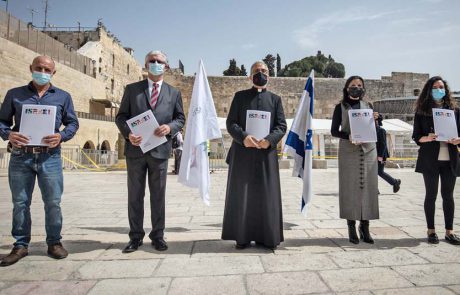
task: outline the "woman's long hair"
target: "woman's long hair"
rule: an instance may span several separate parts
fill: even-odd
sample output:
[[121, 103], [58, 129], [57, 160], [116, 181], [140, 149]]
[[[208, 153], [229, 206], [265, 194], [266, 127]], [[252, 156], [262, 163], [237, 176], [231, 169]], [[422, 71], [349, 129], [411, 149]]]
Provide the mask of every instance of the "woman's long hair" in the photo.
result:
[[456, 105], [455, 99], [452, 98], [450, 90], [447, 82], [439, 76], [434, 76], [429, 79], [425, 84], [415, 104], [415, 112], [419, 114], [427, 115], [428, 116], [432, 116], [432, 108], [437, 106], [432, 96], [432, 92], [433, 84], [438, 81], [443, 81], [446, 93], [443, 99], [443, 107], [446, 107], [450, 109], [455, 109]]
[[343, 89], [343, 95], [342, 102], [345, 102], [350, 103], [351, 101], [348, 94], [348, 90], [347, 90], [349, 86], [353, 80], [357, 79], [361, 80], [363, 87], [364, 91], [363, 96], [358, 99], [361, 101], [365, 94], [365, 86], [363, 78], [355, 75], [356, 76], [350, 76], [346, 81], [345, 85]]

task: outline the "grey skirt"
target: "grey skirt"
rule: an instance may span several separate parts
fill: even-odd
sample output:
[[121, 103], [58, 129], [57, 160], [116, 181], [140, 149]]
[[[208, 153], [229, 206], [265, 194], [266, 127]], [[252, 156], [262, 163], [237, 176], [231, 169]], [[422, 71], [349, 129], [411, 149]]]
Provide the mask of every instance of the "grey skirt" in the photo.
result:
[[340, 218], [351, 220], [370, 220], [379, 218], [378, 193], [378, 170], [376, 146], [375, 143], [367, 143], [360, 145], [355, 145], [347, 140], [341, 139], [339, 145], [339, 196]]

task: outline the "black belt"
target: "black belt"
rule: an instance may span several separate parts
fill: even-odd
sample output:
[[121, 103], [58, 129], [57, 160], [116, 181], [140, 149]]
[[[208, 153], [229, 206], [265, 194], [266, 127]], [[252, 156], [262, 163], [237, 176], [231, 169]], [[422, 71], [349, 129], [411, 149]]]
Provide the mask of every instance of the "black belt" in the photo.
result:
[[22, 151], [25, 153], [37, 154], [42, 153], [48, 153], [50, 150], [50, 148], [46, 146], [25, 146], [18, 149]]

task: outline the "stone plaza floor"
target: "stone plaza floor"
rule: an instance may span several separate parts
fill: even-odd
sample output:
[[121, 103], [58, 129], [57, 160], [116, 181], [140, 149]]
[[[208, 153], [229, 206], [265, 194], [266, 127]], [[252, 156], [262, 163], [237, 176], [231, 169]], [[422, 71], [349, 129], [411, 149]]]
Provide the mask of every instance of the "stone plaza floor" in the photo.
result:
[[[46, 256], [43, 203], [37, 185], [32, 205], [32, 240], [28, 256], [12, 266], [0, 268], [0, 294], [310, 294], [460, 294], [460, 246], [452, 246], [444, 241], [444, 227], [440, 195], [437, 202], [436, 221], [441, 244], [431, 245], [426, 242], [426, 228], [423, 208], [424, 190], [422, 176], [411, 169], [386, 169], [393, 176], [403, 180], [400, 193], [393, 194], [391, 186], [379, 178], [380, 196], [380, 220], [371, 221], [371, 231], [375, 240], [375, 245], [364, 244], [354, 245], [348, 242], [346, 221], [338, 218], [338, 169], [313, 171], [313, 199], [306, 217], [299, 213], [301, 181], [291, 175], [291, 170], [281, 170], [285, 241], [274, 251], [254, 246], [244, 250], [235, 250], [234, 242], [220, 240], [225, 194], [227, 171], [218, 171], [212, 174], [211, 207], [204, 205], [197, 192], [178, 183], [176, 175], [168, 175], [166, 198], [166, 238], [170, 249], [164, 253], [155, 251], [146, 236], [143, 246], [135, 253], [122, 255], [121, 251], [128, 241], [126, 172], [66, 172], [62, 207], [64, 219], [63, 243], [70, 253], [65, 260], [54, 260]], [[0, 173], [0, 257], [9, 253], [13, 240], [10, 235], [12, 206], [6, 173]], [[455, 227], [460, 234], [460, 180], [455, 191], [456, 210]], [[148, 198], [146, 198], [145, 228], [148, 233], [150, 227]]]

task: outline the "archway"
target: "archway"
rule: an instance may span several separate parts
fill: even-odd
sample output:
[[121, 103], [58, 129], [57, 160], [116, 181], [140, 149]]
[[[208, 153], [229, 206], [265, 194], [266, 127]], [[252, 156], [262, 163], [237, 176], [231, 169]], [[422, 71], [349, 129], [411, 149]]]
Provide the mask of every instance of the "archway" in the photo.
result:
[[111, 151], [110, 144], [107, 140], [104, 140], [101, 145], [101, 151]]

